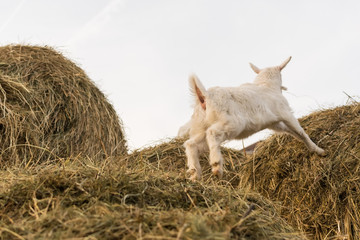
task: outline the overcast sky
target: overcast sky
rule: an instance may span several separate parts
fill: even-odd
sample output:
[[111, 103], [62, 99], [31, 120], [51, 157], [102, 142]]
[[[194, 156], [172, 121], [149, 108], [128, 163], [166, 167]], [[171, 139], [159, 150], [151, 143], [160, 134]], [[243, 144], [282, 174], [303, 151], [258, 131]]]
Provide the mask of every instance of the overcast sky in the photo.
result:
[[[283, 84], [289, 91], [283, 92], [298, 118], [315, 110], [345, 104], [348, 98], [344, 92], [352, 96], [360, 97], [360, 1], [310, 0], [297, 1], [283, 0], [270, 1], [210, 0], [60, 0], [56, 1], [42, 0], [17, 0], [7, 1], [1, 0], [0, 17], [0, 44], [32, 44], [53, 46], [84, 69], [89, 76], [106, 95], [115, 108], [119, 116], [123, 120], [130, 148], [139, 148], [163, 139], [176, 136], [179, 127], [190, 119], [192, 112], [192, 98], [188, 89], [188, 77], [190, 73], [196, 73], [206, 87], [219, 86], [236, 86], [246, 82], [250, 82], [256, 77], [247, 63], [252, 62], [260, 68], [277, 65], [289, 56], [294, 57], [283, 71]], [[244, 141], [246, 145], [269, 133], [264, 132]], [[242, 141], [232, 142], [230, 146], [242, 148]]]

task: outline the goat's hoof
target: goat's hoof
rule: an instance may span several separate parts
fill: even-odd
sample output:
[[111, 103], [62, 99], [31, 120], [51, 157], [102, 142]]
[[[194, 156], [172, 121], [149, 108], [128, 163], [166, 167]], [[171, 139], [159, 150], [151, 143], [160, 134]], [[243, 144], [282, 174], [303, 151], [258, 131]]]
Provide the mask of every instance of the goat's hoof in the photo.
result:
[[327, 155], [327, 152], [321, 148], [318, 148], [316, 151], [316, 152], [319, 156], [323, 156], [323, 157]]
[[196, 169], [188, 169], [186, 173], [187, 173], [188, 177], [187, 178], [193, 182], [195, 182], [195, 181], [200, 179], [201, 177], [201, 176]]
[[222, 178], [223, 174], [223, 170], [219, 163], [214, 163], [216, 164], [212, 164], [212, 171], [213, 175], [219, 177], [217, 178]]

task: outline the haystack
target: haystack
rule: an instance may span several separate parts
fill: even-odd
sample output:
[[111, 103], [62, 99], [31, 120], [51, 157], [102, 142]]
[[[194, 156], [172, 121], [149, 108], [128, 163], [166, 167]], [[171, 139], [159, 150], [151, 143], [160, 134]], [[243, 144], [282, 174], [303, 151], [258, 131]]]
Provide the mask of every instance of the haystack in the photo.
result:
[[113, 108], [104, 95], [87, 76], [84, 71], [62, 55], [49, 47], [45, 47], [14, 45], [0, 47], [0, 163], [2, 167], [9, 164], [31, 165], [41, 161], [79, 155], [100, 158], [127, 153], [127, 149], [121, 122]]
[[[161, 144], [146, 148], [137, 150], [127, 157], [128, 164], [136, 164], [140, 161], [145, 161], [156, 169], [169, 173], [174, 173], [185, 178], [185, 174], [187, 169], [185, 150], [183, 146], [185, 139], [181, 139], [175, 138]], [[224, 178], [221, 180], [225, 181], [233, 186], [238, 186], [240, 179], [240, 169], [245, 159], [243, 154], [236, 150], [222, 147], [221, 151], [224, 157]], [[200, 156], [200, 163], [202, 167], [203, 181], [208, 183], [214, 179], [209, 162], [208, 153], [205, 153]]]
[[303, 143], [287, 135], [276, 135], [265, 141], [256, 151], [249, 164], [245, 165], [242, 171], [242, 186], [250, 183], [253, 189], [275, 201], [280, 201], [284, 207], [281, 214], [290, 223], [304, 230], [314, 239], [360, 239], [360, 113], [360, 103], [354, 104], [317, 112], [300, 119], [300, 123], [311, 138], [329, 153], [325, 158], [309, 153]]
[[27, 169], [12, 169], [0, 172], [3, 179], [3, 186], [0, 191], [0, 238], [6, 239], [149, 239], [265, 239], [283, 240], [290, 239], [307, 239], [302, 233], [296, 230], [280, 217], [278, 211], [279, 207], [259, 194], [245, 189], [234, 188], [226, 181], [211, 180], [204, 178], [205, 181], [194, 183], [187, 181], [184, 176], [185, 171], [183, 158], [184, 152], [180, 141], [174, 141], [150, 148], [144, 149], [121, 159], [108, 159], [102, 162], [70, 161], [63, 165], [46, 164]]

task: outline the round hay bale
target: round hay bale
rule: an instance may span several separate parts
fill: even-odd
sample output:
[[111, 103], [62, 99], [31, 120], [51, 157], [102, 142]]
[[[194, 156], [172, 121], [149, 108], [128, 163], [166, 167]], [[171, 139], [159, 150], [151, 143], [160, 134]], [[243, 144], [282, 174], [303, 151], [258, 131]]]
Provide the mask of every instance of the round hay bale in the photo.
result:
[[256, 151], [250, 164], [244, 165], [242, 172], [243, 177], [242, 181], [243, 185], [251, 184], [252, 188], [275, 201], [280, 201], [283, 205], [282, 215], [291, 223], [306, 231], [314, 239], [360, 239], [360, 122], [360, 103], [339, 107], [314, 113], [300, 119], [299, 121], [311, 138], [329, 153], [325, 158], [309, 153], [303, 143], [287, 135], [275, 135], [266, 140]]
[[[187, 163], [185, 149], [183, 146], [185, 139], [177, 138], [157, 145], [134, 151], [131, 155], [127, 156], [128, 160], [127, 162], [131, 165], [136, 164], [140, 161], [145, 161], [151, 164], [155, 169], [170, 172], [175, 173], [184, 177], [187, 169]], [[240, 178], [240, 171], [241, 165], [244, 161], [244, 157], [242, 153], [234, 149], [222, 147], [221, 149], [224, 159], [224, 177], [222, 180], [229, 182], [233, 186], [238, 186]], [[209, 162], [209, 153], [205, 153], [200, 156], [200, 163], [202, 167], [203, 181], [209, 182], [214, 179]]]
[[0, 166], [5, 166], [9, 164], [31, 165], [43, 161], [80, 155], [98, 159], [113, 155], [121, 155], [127, 152], [126, 142], [122, 128], [122, 124], [115, 111], [102, 92], [98, 89], [81, 68], [50, 47], [46, 47], [15, 45], [9, 45], [0, 48]]

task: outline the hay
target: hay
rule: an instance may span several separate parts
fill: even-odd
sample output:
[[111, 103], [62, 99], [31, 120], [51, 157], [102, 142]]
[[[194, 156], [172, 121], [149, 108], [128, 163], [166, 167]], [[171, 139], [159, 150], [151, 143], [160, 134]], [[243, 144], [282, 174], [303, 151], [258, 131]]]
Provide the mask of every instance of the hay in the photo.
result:
[[323, 158], [308, 152], [304, 144], [287, 135], [275, 135], [264, 142], [256, 151], [249, 164], [245, 164], [242, 170], [243, 177], [241, 186], [246, 186], [249, 182], [253, 189], [275, 201], [280, 201], [284, 207], [281, 214], [290, 223], [307, 232], [314, 239], [360, 239], [360, 122], [360, 103], [317, 112], [300, 119], [301, 124], [312, 140], [328, 151], [328, 156]]
[[25, 166], [31, 165], [54, 157], [61, 158], [80, 155], [99, 158], [127, 153], [127, 149], [121, 124], [113, 108], [108, 102], [103, 94], [80, 68], [50, 47], [45, 47], [14, 45], [0, 47], [0, 165], [3, 166], [16, 163]]
[[[170, 139], [168, 142], [143, 149], [138, 150], [127, 157], [128, 163], [136, 163], [145, 159], [150, 163], [152, 167], [165, 172], [173, 172], [185, 178], [185, 174], [187, 169], [186, 162], [186, 157], [183, 146], [184, 142], [184, 139]], [[224, 177], [222, 180], [232, 184], [232, 186], [238, 186], [240, 179], [240, 171], [241, 165], [244, 160], [243, 154], [236, 150], [228, 148], [221, 148], [221, 152], [226, 160], [224, 164]], [[209, 162], [208, 153], [205, 153], [200, 156], [200, 163], [202, 167], [203, 181], [208, 183], [214, 179]]]
[[175, 140], [152, 148], [144, 149], [122, 159], [109, 159], [103, 162], [90, 162], [74, 159], [68, 161], [63, 165], [46, 164], [34, 167], [27, 170], [15, 168], [0, 172], [3, 179], [0, 189], [0, 239], [145, 239], [288, 239], [307, 239], [302, 233], [295, 230], [278, 215], [278, 206], [256, 193], [243, 189], [235, 189], [226, 181], [207, 181], [195, 183], [188, 182], [184, 177], [184, 151], [181, 145], [182, 141]]

